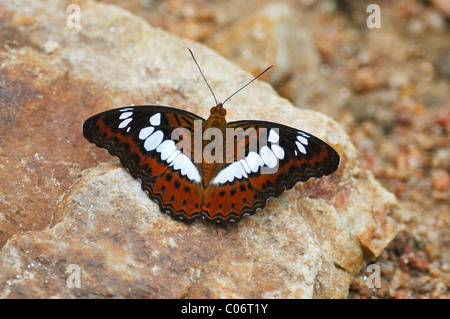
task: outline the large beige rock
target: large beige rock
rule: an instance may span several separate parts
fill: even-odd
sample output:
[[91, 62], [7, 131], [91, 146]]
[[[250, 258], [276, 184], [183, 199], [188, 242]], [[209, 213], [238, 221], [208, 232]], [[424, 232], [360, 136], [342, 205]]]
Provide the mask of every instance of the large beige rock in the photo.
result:
[[[355, 148], [337, 123], [322, 114], [296, 109], [287, 100], [280, 98], [268, 84], [257, 81], [227, 103], [228, 120], [249, 119], [272, 120], [310, 132], [331, 144], [341, 155], [341, 166], [334, 175], [299, 184], [276, 199], [269, 200], [265, 209], [233, 225], [217, 226], [199, 221], [189, 225], [175, 221], [159, 211], [158, 206], [147, 197], [136, 180], [104, 151], [92, 146], [81, 136], [80, 125], [90, 115], [115, 107], [133, 104], [156, 104], [175, 106], [206, 117], [213, 101], [186, 48], [193, 50], [218, 98], [224, 99], [252, 77], [248, 74], [205, 47], [153, 28], [144, 21], [114, 6], [81, 1], [81, 29], [69, 29], [66, 24], [69, 14], [58, 0], [41, 3], [33, 1], [0, 2], [0, 73], [2, 82], [0, 96], [0, 239], [4, 245], [0, 253], [0, 296], [4, 298], [57, 297], [107, 297], [238, 298], [338, 298], [346, 296], [351, 277], [382, 251], [395, 235], [396, 225], [390, 216], [396, 205], [395, 197], [381, 187], [371, 174], [361, 168]], [[80, 287], [72, 286], [76, 272], [80, 271]]]
[[271, 72], [263, 76], [265, 80], [277, 87], [284, 87], [285, 92], [289, 87], [289, 97], [297, 106], [304, 107], [309, 104], [314, 97], [325, 91], [323, 85], [324, 79], [319, 72], [320, 58], [312, 33], [308, 28], [304, 13], [296, 7], [283, 2], [276, 2], [267, 5], [253, 13], [242, 17], [228, 28], [216, 35], [207, 44], [246, 70], [256, 75], [267, 66], [274, 64], [275, 66]]
[[448, 17], [450, 17], [450, 4], [448, 1], [442, 0], [431, 0], [431, 3], [442, 13]]

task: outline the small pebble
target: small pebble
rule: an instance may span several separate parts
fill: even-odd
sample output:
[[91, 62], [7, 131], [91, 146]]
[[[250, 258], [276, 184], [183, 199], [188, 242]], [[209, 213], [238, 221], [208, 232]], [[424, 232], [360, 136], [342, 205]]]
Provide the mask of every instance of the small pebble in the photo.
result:
[[432, 180], [433, 186], [436, 190], [441, 191], [445, 191], [448, 189], [450, 182], [450, 176], [449, 174], [446, 170], [442, 169], [436, 169], [432, 174]]

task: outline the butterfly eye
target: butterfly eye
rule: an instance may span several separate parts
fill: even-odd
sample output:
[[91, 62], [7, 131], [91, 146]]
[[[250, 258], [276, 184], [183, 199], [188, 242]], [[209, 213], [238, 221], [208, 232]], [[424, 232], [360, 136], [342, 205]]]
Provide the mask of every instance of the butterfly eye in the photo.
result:
[[212, 107], [210, 110], [210, 113], [213, 114], [216, 112], [216, 107]]
[[220, 112], [221, 114], [221, 115], [225, 116], [227, 113], [227, 112], [225, 108], [221, 108]]

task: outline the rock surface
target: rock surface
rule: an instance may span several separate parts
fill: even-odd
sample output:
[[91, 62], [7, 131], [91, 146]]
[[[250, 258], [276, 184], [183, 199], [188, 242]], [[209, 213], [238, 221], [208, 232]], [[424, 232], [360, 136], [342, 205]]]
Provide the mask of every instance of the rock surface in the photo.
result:
[[[324, 88], [321, 84], [324, 80], [319, 71], [320, 58], [310, 30], [305, 25], [303, 13], [286, 3], [272, 3], [257, 11], [236, 21], [232, 26], [217, 35], [207, 44], [241, 67], [255, 75], [260, 74], [262, 66], [275, 64], [275, 68], [268, 74], [264, 74], [264, 79], [276, 87], [286, 91], [288, 86], [293, 92], [288, 98], [296, 105], [303, 108], [309, 104], [313, 96], [321, 94]], [[305, 87], [309, 89], [298, 89], [292, 90], [292, 83], [295, 83], [297, 88]]]
[[[22, 1], [0, 3], [0, 84], [0, 156], [0, 240], [3, 247], [0, 253], [0, 296], [4, 298], [82, 297], [261, 298], [341, 298], [346, 296], [353, 275], [379, 254], [395, 235], [397, 226], [390, 216], [396, 208], [396, 198], [380, 186], [370, 173], [362, 169], [354, 147], [336, 122], [317, 112], [297, 110], [265, 83], [258, 81], [228, 102], [228, 121], [248, 118], [274, 121], [303, 129], [327, 141], [340, 153], [342, 159], [340, 169], [330, 177], [311, 180], [269, 201], [265, 209], [235, 225], [220, 227], [200, 222], [189, 225], [177, 222], [162, 214], [141, 189], [139, 184], [109, 155], [86, 142], [81, 135], [80, 125], [89, 115], [118, 106], [155, 103], [179, 107], [206, 117], [213, 100], [187, 52], [187, 46], [193, 50], [219, 100], [224, 99], [252, 77], [248, 74], [205, 47], [151, 27], [143, 20], [117, 7], [80, 0], [81, 28], [70, 29], [66, 24], [69, 14], [58, 0], [42, 2]], [[69, 288], [73, 265], [82, 272], [80, 287]]]

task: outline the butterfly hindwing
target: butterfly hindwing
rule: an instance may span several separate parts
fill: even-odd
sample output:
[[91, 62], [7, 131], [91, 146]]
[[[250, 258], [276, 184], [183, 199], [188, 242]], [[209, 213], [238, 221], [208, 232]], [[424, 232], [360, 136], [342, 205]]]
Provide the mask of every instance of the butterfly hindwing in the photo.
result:
[[204, 198], [203, 212], [207, 220], [223, 223], [230, 222], [237, 222], [244, 216], [253, 214], [258, 208], [263, 208], [265, 204], [265, 199], [257, 194], [251, 185], [250, 180], [246, 178], [223, 184], [211, 184], [206, 187], [204, 194], [205, 194]]
[[[105, 148], [111, 154], [119, 158], [123, 166], [127, 168], [133, 177], [141, 180], [142, 187], [159, 205], [162, 211], [170, 214], [177, 219], [193, 220], [201, 214], [202, 192], [201, 180], [198, 166], [194, 164], [189, 153], [179, 149], [180, 140], [186, 135], [193, 136], [194, 130], [194, 121], [198, 120], [201, 126], [205, 120], [192, 113], [173, 108], [158, 106], [135, 106], [115, 109], [98, 114], [90, 118], [83, 123], [83, 134], [87, 140], [101, 148]], [[179, 129], [178, 140], [172, 140], [174, 129]], [[190, 145], [184, 148], [188, 150], [192, 149], [193, 141], [188, 141]], [[185, 135], [183, 130], [187, 130]]]

